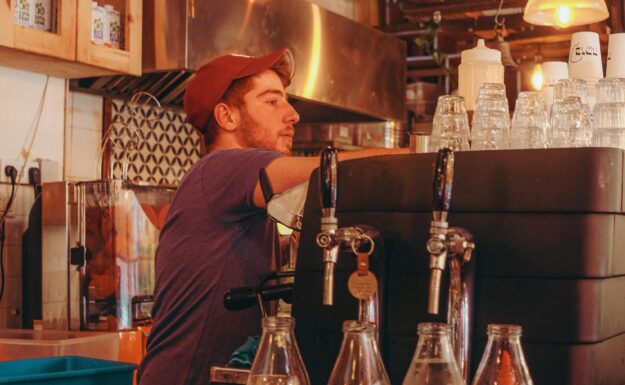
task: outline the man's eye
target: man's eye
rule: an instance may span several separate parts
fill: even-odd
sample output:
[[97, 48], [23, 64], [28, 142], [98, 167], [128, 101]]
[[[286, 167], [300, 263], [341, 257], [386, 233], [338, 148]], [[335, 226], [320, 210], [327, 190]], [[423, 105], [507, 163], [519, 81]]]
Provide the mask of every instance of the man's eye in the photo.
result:
[[271, 99], [273, 100], [268, 100], [267, 103], [273, 106], [277, 106], [279, 102], [277, 99]]

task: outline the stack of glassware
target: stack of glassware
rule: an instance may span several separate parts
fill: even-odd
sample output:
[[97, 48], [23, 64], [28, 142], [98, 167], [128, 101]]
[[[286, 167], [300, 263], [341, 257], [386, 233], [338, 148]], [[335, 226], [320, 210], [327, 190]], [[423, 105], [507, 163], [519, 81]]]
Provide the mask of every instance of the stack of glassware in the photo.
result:
[[480, 86], [476, 103], [476, 109], [473, 117], [471, 131], [471, 150], [490, 150], [505, 149], [509, 147], [509, 141], [510, 123], [508, 103], [504, 84], [496, 83], [483, 83]]
[[592, 145], [596, 147], [613, 147], [625, 149], [625, 79], [619, 78], [607, 78], [599, 80], [597, 84], [596, 103], [593, 109], [593, 132]]
[[591, 121], [591, 115], [587, 100], [587, 82], [580, 79], [563, 79], [556, 82], [555, 89], [554, 102], [551, 109], [551, 130], [549, 147], [554, 148], [577, 147], [590, 147], [592, 138]]
[[549, 127], [548, 116], [543, 98], [538, 92], [521, 92], [517, 99], [511, 125], [511, 134], [510, 147], [514, 149], [547, 148], [549, 143]]
[[433, 124], [431, 140], [431, 145], [434, 151], [443, 148], [449, 148], [455, 151], [469, 150], [469, 124], [467, 112], [465, 106], [464, 98], [460, 96], [446, 95], [441, 95], [438, 100], [433, 120]]

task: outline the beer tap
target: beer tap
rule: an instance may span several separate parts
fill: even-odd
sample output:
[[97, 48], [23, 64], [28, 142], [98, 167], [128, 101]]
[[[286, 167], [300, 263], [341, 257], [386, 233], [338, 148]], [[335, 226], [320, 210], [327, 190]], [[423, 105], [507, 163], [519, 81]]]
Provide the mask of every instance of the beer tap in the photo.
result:
[[450, 227], [447, 218], [450, 205], [453, 181], [454, 161], [454, 154], [452, 150], [446, 148], [439, 150], [437, 156], [433, 189], [434, 196], [433, 211], [433, 218], [430, 225], [430, 237], [427, 242], [427, 249], [430, 255], [430, 281], [428, 299], [428, 314], [439, 314], [439, 305], [442, 273], [449, 263], [449, 293], [447, 311], [447, 321], [452, 331], [452, 344], [457, 362], [466, 380], [468, 372], [470, 330], [469, 326], [472, 297], [471, 289], [465, 280], [462, 268], [471, 261], [472, 253], [475, 247], [472, 234], [468, 230], [458, 227]]
[[[359, 255], [359, 250], [361, 246], [368, 248], [366, 260], [373, 251], [375, 242], [372, 236], [378, 232], [369, 226], [353, 226], [339, 228], [336, 213], [338, 190], [337, 150], [328, 146], [321, 151], [320, 170], [320, 199], [322, 215], [321, 220], [321, 231], [317, 234], [316, 242], [323, 250], [324, 277], [323, 292], [323, 304], [327, 306], [333, 306], [334, 278], [334, 271], [339, 255], [341, 245], [349, 246], [351, 252], [355, 255]], [[373, 274], [366, 274], [362, 271], [357, 284], [361, 290], [358, 297], [360, 301], [359, 310], [359, 319], [370, 321], [377, 324], [379, 320], [378, 313], [377, 280], [369, 277]]]
[[428, 303], [428, 313], [433, 314], [439, 314], [439, 308], [440, 290], [442, 273], [445, 269], [447, 254], [447, 247], [446, 242], [448, 227], [447, 217], [450, 205], [453, 177], [454, 154], [452, 150], [445, 148], [440, 150], [437, 155], [433, 188], [434, 197], [433, 210], [433, 219], [430, 225], [430, 237], [427, 242], [427, 249], [430, 255], [430, 279]]
[[334, 277], [334, 269], [338, 259], [339, 245], [335, 235], [338, 228], [338, 221], [335, 215], [338, 195], [337, 176], [338, 178], [337, 161], [337, 150], [328, 146], [321, 151], [320, 160], [320, 198], [322, 211], [321, 224], [321, 231], [317, 237], [317, 242], [319, 246], [323, 248], [324, 279], [323, 292], [323, 304], [329, 306], [333, 305]]

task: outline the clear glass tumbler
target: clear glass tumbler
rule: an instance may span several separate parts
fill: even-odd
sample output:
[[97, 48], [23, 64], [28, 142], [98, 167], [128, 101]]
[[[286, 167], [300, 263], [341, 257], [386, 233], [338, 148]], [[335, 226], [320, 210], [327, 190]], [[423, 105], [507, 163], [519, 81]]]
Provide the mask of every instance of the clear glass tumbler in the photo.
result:
[[593, 109], [593, 134], [592, 145], [596, 147], [612, 147], [625, 149], [625, 79], [617, 78], [607, 78], [599, 80], [596, 87], [597, 101]]
[[607, 103], [612, 103], [625, 102], [625, 79], [621, 78], [605, 78], [599, 80], [596, 85], [596, 104]]
[[552, 135], [551, 140], [550, 147], [555, 148], [580, 147], [590, 147], [592, 140], [592, 130], [590, 125], [589, 116], [585, 107], [578, 96], [570, 96], [559, 102], [559, 106], [552, 117], [551, 122], [551, 131]]
[[509, 140], [510, 122], [508, 104], [505, 92], [505, 85], [496, 83], [483, 83], [480, 87], [476, 101], [476, 109], [473, 116], [471, 132], [471, 150], [489, 150], [504, 149], [509, 147]]
[[540, 94], [536, 92], [520, 92], [515, 105], [515, 109], [511, 123], [510, 148], [517, 149], [547, 148], [550, 139], [548, 118], [544, 100]]
[[469, 128], [468, 117], [463, 96], [443, 95], [438, 98], [436, 109], [433, 120], [433, 126], [431, 140], [432, 150], [436, 151], [442, 148], [449, 148], [455, 151], [469, 150]]

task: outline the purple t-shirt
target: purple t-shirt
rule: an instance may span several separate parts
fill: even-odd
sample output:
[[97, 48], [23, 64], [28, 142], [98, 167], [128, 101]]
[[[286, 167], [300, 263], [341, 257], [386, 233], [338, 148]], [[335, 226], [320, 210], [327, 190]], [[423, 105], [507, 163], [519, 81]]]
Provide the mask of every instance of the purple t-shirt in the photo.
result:
[[256, 307], [235, 312], [227, 311], [222, 303], [224, 293], [233, 287], [253, 286], [258, 276], [270, 271], [274, 232], [274, 227], [263, 210], [253, 205], [253, 194], [260, 170], [281, 154], [263, 149], [231, 149], [212, 153], [203, 158], [188, 172], [178, 190], [161, 233], [156, 258], [155, 302], [153, 310], [154, 324], [147, 342], [147, 353], [140, 366], [140, 385], [208, 384], [210, 379], [210, 366], [227, 364], [232, 352], [250, 336], [260, 334], [260, 313]]

